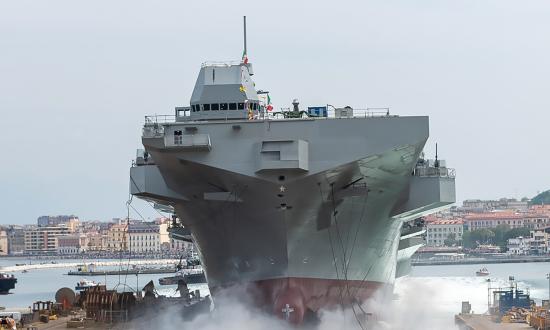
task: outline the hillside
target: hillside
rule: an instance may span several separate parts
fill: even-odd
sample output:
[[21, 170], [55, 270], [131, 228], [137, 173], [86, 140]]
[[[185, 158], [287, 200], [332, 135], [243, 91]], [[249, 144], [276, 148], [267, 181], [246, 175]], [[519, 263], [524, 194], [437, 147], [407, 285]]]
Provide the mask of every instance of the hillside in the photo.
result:
[[550, 189], [539, 194], [533, 198], [530, 202], [531, 205], [550, 204]]

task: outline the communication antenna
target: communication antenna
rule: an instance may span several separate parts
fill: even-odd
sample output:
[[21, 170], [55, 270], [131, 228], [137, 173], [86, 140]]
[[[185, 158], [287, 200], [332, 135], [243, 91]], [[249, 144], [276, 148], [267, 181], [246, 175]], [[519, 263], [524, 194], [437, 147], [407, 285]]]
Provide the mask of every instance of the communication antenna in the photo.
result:
[[247, 56], [247, 37], [246, 20], [246, 16], [243, 16], [243, 21], [244, 39], [244, 55], [242, 56]]
[[436, 147], [435, 160], [434, 167], [438, 168], [439, 167], [438, 152], [438, 145], [436, 142]]

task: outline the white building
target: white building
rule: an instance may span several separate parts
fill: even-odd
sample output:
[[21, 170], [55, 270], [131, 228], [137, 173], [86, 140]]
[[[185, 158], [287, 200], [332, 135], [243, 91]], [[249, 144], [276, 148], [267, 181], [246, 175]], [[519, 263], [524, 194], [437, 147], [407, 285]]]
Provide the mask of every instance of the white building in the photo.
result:
[[194, 252], [194, 245], [193, 243], [181, 240], [178, 240], [171, 238], [171, 248], [170, 246], [171, 252], [179, 253], [183, 253]]
[[4, 256], [8, 255], [8, 236], [6, 231], [0, 231], [0, 256]]
[[154, 224], [144, 224], [140, 223], [130, 225], [128, 229], [128, 239], [129, 237], [128, 245], [132, 253], [160, 252], [160, 241], [159, 226]]
[[531, 238], [530, 245], [529, 253], [535, 255], [539, 255], [546, 254], [548, 251], [548, 242], [550, 235], [547, 233], [543, 231], [539, 230], [535, 231], [530, 231]]
[[508, 250], [507, 253], [513, 255], [525, 255], [529, 254], [530, 241], [531, 239], [527, 237], [519, 236], [520, 237], [512, 238], [508, 239], [507, 246]]
[[507, 245], [508, 251], [507, 253], [513, 255], [538, 255], [547, 254], [549, 250], [548, 248], [550, 244], [550, 234], [540, 230], [534, 230], [530, 232], [530, 236], [526, 237], [518, 236], [520, 237], [512, 238], [508, 239]]
[[428, 222], [426, 225], [426, 244], [429, 246], [443, 246], [446, 239], [450, 236], [454, 235], [456, 241], [462, 241], [464, 222], [460, 219], [439, 219], [434, 221]]
[[57, 254], [67, 255], [78, 254], [83, 252], [83, 243], [86, 236], [77, 234], [73, 234], [71, 235], [63, 236], [59, 236], [56, 238], [57, 242]]
[[168, 250], [170, 249], [171, 243], [168, 230], [168, 222], [164, 222], [164, 223], [159, 224], [159, 235], [160, 245], [162, 250]]

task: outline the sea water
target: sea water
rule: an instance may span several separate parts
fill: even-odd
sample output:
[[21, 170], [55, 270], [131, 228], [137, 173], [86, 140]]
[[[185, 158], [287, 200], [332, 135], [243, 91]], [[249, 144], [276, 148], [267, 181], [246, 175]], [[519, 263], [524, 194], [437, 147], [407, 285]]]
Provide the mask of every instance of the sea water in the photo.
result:
[[[83, 279], [90, 280], [102, 284], [106, 284], [109, 289], [115, 288], [119, 291], [138, 291], [144, 287], [150, 280], [154, 282], [157, 292], [162, 295], [173, 296], [180, 295], [176, 291], [176, 285], [164, 286], [159, 285], [158, 280], [163, 277], [174, 276], [170, 274], [140, 274], [137, 276], [133, 274], [124, 275], [94, 276], [81, 276], [67, 275], [69, 270], [76, 270], [71, 268], [49, 268], [47, 269], [32, 269], [25, 273], [21, 272], [10, 273], [16, 275], [17, 281], [15, 289], [10, 290], [10, 294], [6, 295], [0, 295], [0, 306], [9, 307], [16, 307], [20, 308], [32, 306], [32, 303], [36, 301], [55, 301], [55, 294], [57, 290], [63, 287], [67, 287], [74, 290], [77, 283]], [[66, 263], [85, 263], [87, 264], [99, 261], [121, 261], [108, 259], [94, 260], [82, 260], [64, 259], [60, 260], [50, 259], [45, 260], [31, 260], [30, 262], [34, 264], [56, 262], [59, 267]], [[29, 263], [29, 259], [19, 258], [0, 258], [0, 267], [14, 266], [16, 264]], [[208, 288], [206, 284], [190, 284], [189, 289], [193, 291], [199, 289], [202, 295], [208, 294]], [[122, 266], [102, 267], [96, 270], [125, 270], [129, 267], [125, 264]]]
[[[520, 288], [529, 290], [532, 299], [539, 303], [543, 299], [548, 299], [549, 294], [546, 274], [550, 272], [550, 263], [519, 263], [515, 264], [465, 265], [445, 265], [413, 267], [412, 273], [408, 276], [398, 279], [395, 284], [395, 296], [392, 304], [384, 307], [389, 310], [394, 328], [410, 328], [412, 322], [418, 326], [414, 329], [454, 329], [453, 316], [461, 310], [461, 301], [469, 301], [475, 313], [484, 313], [487, 309], [489, 287], [504, 287], [509, 285], [509, 276], [514, 276]], [[0, 306], [13, 307], [27, 307], [37, 300], [54, 300], [56, 291], [62, 287], [68, 287], [74, 290], [75, 284], [83, 278], [76, 276], [65, 275], [71, 269], [63, 268], [30, 270], [26, 273], [18, 272], [14, 274], [19, 281], [9, 295], [0, 295]], [[141, 289], [148, 281], [153, 281], [159, 293], [163, 295], [176, 295], [176, 286], [160, 286], [157, 279], [170, 275], [166, 274], [151, 275], [146, 274], [138, 276], [134, 275], [91, 276], [86, 278], [101, 283], [106, 282], [109, 288], [117, 287], [119, 290], [134, 291]], [[28, 263], [29, 259], [5, 258], [0, 260], [0, 266], [11, 266], [17, 263]], [[190, 290], [200, 289], [202, 295], [208, 294], [207, 284], [189, 285]], [[488, 268], [490, 275], [486, 277], [476, 277], [475, 272], [484, 266]], [[59, 263], [78, 262], [77, 260], [55, 260]]]

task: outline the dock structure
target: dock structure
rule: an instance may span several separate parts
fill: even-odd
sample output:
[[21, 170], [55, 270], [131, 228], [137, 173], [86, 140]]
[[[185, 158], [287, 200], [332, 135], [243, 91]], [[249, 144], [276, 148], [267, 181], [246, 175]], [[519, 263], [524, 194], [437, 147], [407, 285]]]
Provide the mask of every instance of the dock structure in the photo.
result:
[[459, 314], [455, 316], [455, 322], [460, 330], [520, 330], [535, 329], [529, 325], [525, 323], [497, 323], [493, 321], [490, 315], [474, 314]]
[[95, 276], [116, 275], [135, 275], [140, 274], [138, 275], [147, 274], [168, 274], [175, 273], [177, 269], [169, 269], [163, 268], [165, 269], [139, 269], [117, 270], [91, 271], [69, 271], [66, 275], [85, 276]]

